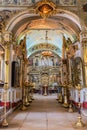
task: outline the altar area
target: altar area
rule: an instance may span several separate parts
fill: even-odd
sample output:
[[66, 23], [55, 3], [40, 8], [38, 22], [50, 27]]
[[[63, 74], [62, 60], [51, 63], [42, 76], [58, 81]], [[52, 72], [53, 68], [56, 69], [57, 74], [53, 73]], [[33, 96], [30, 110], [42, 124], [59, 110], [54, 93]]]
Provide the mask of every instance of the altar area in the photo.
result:
[[61, 69], [60, 62], [61, 58], [55, 54], [51, 52], [50, 54], [50, 51], [48, 56], [47, 51], [45, 55], [45, 51], [40, 52], [42, 53], [39, 52], [38, 54], [37, 52], [35, 56], [31, 56], [29, 60], [30, 60], [30, 63], [27, 69], [27, 77], [28, 81], [33, 82], [34, 84], [34, 90], [36, 91], [33, 91], [38, 93], [46, 96], [47, 95], [57, 92], [57, 88], [59, 83], [61, 80]]

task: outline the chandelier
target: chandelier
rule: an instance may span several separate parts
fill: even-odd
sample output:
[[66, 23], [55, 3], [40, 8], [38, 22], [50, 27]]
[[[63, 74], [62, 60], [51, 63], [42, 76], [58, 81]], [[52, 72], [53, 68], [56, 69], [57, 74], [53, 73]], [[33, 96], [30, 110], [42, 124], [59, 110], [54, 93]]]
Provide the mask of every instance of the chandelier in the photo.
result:
[[38, 1], [35, 7], [37, 15], [38, 14], [39, 14], [45, 19], [50, 16], [51, 16], [56, 13], [56, 7], [55, 3], [51, 2], [53, 1], [47, 0], [43, 0], [39, 2]]
[[[42, 54], [44, 56], [49, 56], [49, 57], [53, 56], [53, 53], [51, 51], [47, 50], [48, 51], [43, 51]], [[46, 30], [45, 38], [46, 44], [48, 39], [49, 39], [48, 34], [48, 30]]]
[[43, 51], [42, 54], [44, 56], [49, 56], [49, 57], [53, 56], [53, 53], [50, 51]]

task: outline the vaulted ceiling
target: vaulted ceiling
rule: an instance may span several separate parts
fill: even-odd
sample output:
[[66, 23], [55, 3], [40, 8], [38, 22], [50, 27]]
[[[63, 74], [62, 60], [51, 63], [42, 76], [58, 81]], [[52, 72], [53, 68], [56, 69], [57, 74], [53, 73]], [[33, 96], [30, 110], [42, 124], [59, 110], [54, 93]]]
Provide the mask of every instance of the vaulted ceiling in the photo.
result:
[[[35, 52], [36, 52], [36, 49], [34, 48], [39, 48], [38, 45], [48, 44], [50, 45], [49, 48], [44, 48], [53, 51], [59, 55], [60, 56], [61, 56], [62, 50], [62, 40], [63, 34], [67, 40], [68, 36], [70, 38], [72, 42], [75, 42], [77, 39], [81, 30], [81, 25], [79, 19], [76, 14], [73, 13], [69, 11], [65, 10], [61, 8], [57, 8], [57, 12], [55, 15], [51, 16], [48, 18], [44, 20], [45, 19], [41, 18], [40, 14], [36, 14], [34, 8], [35, 3], [41, 0], [33, 0], [29, 1], [30, 0], [23, 1], [21, 0], [22, 3], [19, 4], [22, 4], [24, 1], [24, 5], [28, 2], [28, 8], [26, 6], [22, 6], [27, 8], [27, 9], [21, 12], [21, 6], [19, 8], [19, 13], [12, 18], [10, 20], [8, 24], [7, 25], [6, 29], [10, 31], [14, 34], [15, 37], [18, 42], [19, 43], [21, 39], [23, 39], [26, 35], [26, 40], [28, 55], [29, 56]], [[59, 0], [52, 0], [58, 5], [68, 5], [72, 6], [77, 4], [76, 0], [71, 4], [71, 0], [67, 2], [66, 0], [57, 1]], [[11, 14], [11, 10], [14, 10], [14, 5], [12, 8], [11, 6], [10, 14]], [[4, 10], [2, 11], [7, 12], [9, 12], [10, 11]], [[53, 48], [53, 45], [55, 49], [53, 50], [50, 48]], [[10, 8], [10, 7], [8, 8], [9, 10]], [[15, 9], [17, 8], [18, 9], [16, 6]], [[40, 48], [40, 49], [44, 49], [42, 48]], [[47, 31], [47, 35], [46, 33]], [[38, 49], [37, 51], [39, 51]], [[9, 3], [8, 4], [9, 6]], [[18, 7], [18, 4], [17, 5]]]
[[[35, 46], [43, 43], [47, 43], [55, 46], [57, 51], [55, 52], [60, 56], [61, 56], [62, 50], [62, 41], [63, 43], [62, 39], [63, 35], [67, 38], [66, 39], [69, 37], [73, 43], [74, 41], [75, 43], [76, 37], [78, 37], [80, 31], [80, 27], [75, 22], [73, 18], [71, 19], [70, 20], [67, 16], [67, 18], [62, 15], [60, 16], [56, 16], [49, 18], [45, 20], [44, 20], [38, 16], [37, 17], [33, 17], [29, 19], [30, 18], [23, 19], [23, 21], [19, 22], [17, 22], [16, 27], [15, 25], [12, 31], [16, 34], [16, 37], [18, 37], [19, 41], [25, 36], [26, 36], [27, 45], [28, 55], [29, 57], [33, 52], [34, 54], [35, 49], [31, 49]], [[47, 32], [47, 37], [46, 34], [46, 30]], [[40, 49], [42, 49], [41, 47]], [[34, 51], [31, 51], [32, 50]]]

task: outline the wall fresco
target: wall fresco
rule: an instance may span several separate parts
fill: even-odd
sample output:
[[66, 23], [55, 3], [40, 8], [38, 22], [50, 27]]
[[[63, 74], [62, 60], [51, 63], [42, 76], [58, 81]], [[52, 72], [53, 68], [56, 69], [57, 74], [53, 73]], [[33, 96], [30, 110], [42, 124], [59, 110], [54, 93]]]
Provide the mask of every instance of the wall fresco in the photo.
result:
[[[17, 5], [32, 5], [41, 0], [0, 0], [0, 5], [14, 5], [12, 4]], [[76, 5], [77, 4], [77, 0], [51, 0], [54, 2], [56, 3], [54, 4], [66, 6], [67, 5]]]

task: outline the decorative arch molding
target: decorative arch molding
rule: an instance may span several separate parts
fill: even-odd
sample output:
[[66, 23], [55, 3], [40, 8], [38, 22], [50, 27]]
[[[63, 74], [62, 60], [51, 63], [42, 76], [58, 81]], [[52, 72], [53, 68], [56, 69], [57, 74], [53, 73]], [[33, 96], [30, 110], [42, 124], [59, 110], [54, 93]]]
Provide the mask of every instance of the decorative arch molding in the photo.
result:
[[34, 53], [40, 51], [48, 50], [53, 52], [60, 56], [61, 52], [61, 50], [56, 46], [51, 44], [45, 43], [40, 43], [42, 44], [38, 44], [34, 46], [33, 46], [28, 49], [29, 52], [28, 55], [29, 53], [28, 57]]
[[[30, 21], [30, 23], [34, 20], [36, 20], [42, 18], [37, 14], [35, 14], [34, 15], [34, 9], [30, 9], [29, 11], [29, 9], [26, 11], [24, 11], [18, 14], [11, 19], [8, 23], [6, 27], [6, 30], [10, 30], [10, 31], [15, 33], [15, 35], [18, 29], [26, 23], [27, 24], [28, 22], [28, 25]], [[74, 26], [78, 26], [77, 27], [79, 31], [79, 33], [82, 28], [82, 26], [79, 21], [80, 20], [78, 16], [75, 14], [69, 11], [62, 9], [57, 9], [57, 11], [58, 13], [52, 17], [50, 18], [56, 20], [58, 22], [59, 17], [64, 18], [62, 19], [67, 19], [74, 24], [76, 25]], [[27, 27], [23, 28], [24, 29], [20, 31], [23, 32], [26, 28]], [[16, 31], [15, 28], [17, 29]], [[30, 11], [32, 10], [33, 10], [33, 11]], [[33, 13], [32, 13], [30, 12], [33, 12]]]
[[39, 50], [36, 50], [31, 53], [29, 53], [31, 54], [26, 57], [30, 57], [30, 56], [42, 51], [46, 51], [44, 50], [49, 51], [50, 51], [59, 56], [60, 57], [62, 57], [58, 54], [59, 53], [55, 51], [50, 49], [49, 50], [45, 49], [41, 49], [43, 50], [39, 49]]

